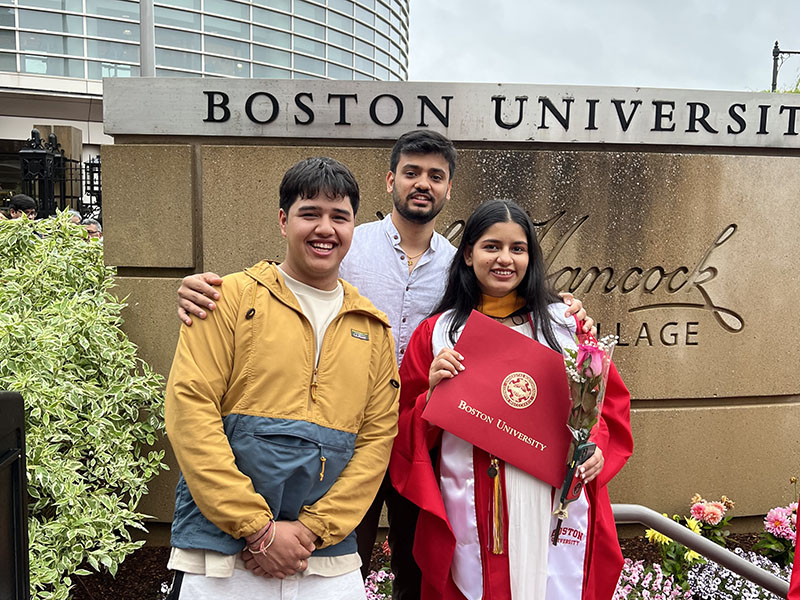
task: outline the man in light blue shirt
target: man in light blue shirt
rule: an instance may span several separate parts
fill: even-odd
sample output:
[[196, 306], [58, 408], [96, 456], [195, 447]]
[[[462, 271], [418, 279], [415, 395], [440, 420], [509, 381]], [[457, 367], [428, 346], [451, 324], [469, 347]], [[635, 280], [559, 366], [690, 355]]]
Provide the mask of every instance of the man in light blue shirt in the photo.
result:
[[[456, 248], [443, 236], [435, 231], [435, 219], [449, 198], [456, 164], [456, 151], [451, 141], [441, 134], [427, 130], [415, 130], [401, 136], [393, 148], [386, 180], [387, 192], [392, 195], [394, 210], [381, 220], [360, 225], [355, 230], [351, 248], [340, 265], [339, 276], [351, 283], [379, 309], [387, 314], [393, 331], [398, 364], [402, 359], [412, 333], [422, 320], [431, 314], [443, 294], [449, 268]], [[391, 565], [394, 574], [393, 595], [394, 600], [418, 599], [420, 595], [420, 573], [411, 553], [418, 509], [393, 489], [387, 475], [375, 500], [357, 529], [363, 576], [367, 576], [382, 506], [386, 502], [389, 519], [389, 543], [392, 552]], [[213, 310], [218, 293], [212, 286], [222, 283], [216, 274], [205, 273], [184, 278], [179, 291], [179, 316], [187, 325], [191, 324], [190, 314], [205, 318], [204, 307]], [[581, 311], [581, 302], [574, 302], [570, 312]]]

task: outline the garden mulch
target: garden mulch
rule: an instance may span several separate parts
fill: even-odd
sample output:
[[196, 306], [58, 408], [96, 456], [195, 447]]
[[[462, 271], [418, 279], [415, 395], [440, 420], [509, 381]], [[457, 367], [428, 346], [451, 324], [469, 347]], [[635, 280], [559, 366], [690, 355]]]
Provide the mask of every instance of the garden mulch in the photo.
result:
[[[162, 597], [162, 585], [171, 581], [171, 574], [166, 568], [169, 555], [169, 548], [154, 546], [144, 546], [128, 557], [121, 565], [115, 578], [106, 572], [72, 578], [77, 582], [73, 590], [73, 600], [155, 600]], [[657, 547], [649, 542], [643, 537], [621, 538], [620, 543], [624, 557], [636, 560], [643, 560], [648, 563], [661, 561]], [[746, 550], [750, 550], [760, 535], [756, 533], [730, 534], [729, 550], [739, 546]], [[380, 545], [376, 545], [372, 560], [372, 568], [380, 568], [384, 563], [385, 559]]]

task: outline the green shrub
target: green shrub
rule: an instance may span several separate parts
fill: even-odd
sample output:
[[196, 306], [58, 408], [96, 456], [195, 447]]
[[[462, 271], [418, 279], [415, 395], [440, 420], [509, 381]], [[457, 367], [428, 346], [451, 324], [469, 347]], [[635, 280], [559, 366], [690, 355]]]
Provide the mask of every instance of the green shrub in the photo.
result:
[[144, 515], [135, 512], [140, 498], [147, 493], [146, 484], [164, 467], [163, 453], [150, 450], [163, 421], [162, 378], [136, 357], [136, 348], [120, 329], [122, 306], [109, 292], [115, 270], [103, 265], [102, 244], [86, 241], [83, 228], [69, 223], [66, 214], [54, 219], [0, 221], [0, 389], [20, 391], [25, 399], [31, 581], [32, 599], [66, 599], [73, 584], [70, 575], [90, 573], [81, 564], [115, 573], [120, 562], [144, 542], [131, 542], [129, 528], [143, 529]]

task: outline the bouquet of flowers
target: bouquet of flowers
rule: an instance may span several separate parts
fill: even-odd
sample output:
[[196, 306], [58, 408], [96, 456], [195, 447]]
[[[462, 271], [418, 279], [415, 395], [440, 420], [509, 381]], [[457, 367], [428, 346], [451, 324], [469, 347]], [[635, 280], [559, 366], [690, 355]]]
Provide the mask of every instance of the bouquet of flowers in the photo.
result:
[[617, 337], [612, 335], [606, 336], [598, 340], [591, 333], [577, 335], [577, 349], [564, 348], [564, 357], [569, 383], [571, 402], [572, 403], [567, 425], [574, 438], [568, 454], [567, 471], [558, 507], [554, 514], [559, 519], [552, 536], [552, 545], [557, 545], [562, 520], [567, 517], [567, 505], [579, 497], [584, 484], [578, 476], [578, 467], [594, 453], [595, 445], [588, 441], [592, 429], [597, 422], [602, 408], [613, 350], [617, 342]]

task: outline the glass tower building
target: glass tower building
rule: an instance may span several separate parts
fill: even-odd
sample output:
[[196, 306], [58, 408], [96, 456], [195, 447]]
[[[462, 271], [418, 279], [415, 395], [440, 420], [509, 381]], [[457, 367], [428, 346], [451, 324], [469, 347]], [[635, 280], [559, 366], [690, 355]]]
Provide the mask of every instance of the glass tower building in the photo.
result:
[[[309, 78], [359, 80], [407, 80], [408, 74], [409, 0], [154, 0], [156, 75], [273, 78]], [[0, 0], [0, 75], [17, 74], [30, 84], [38, 77], [86, 81], [90, 94], [103, 77], [130, 77], [140, 75], [140, 40], [139, 3], [127, 0]]]

